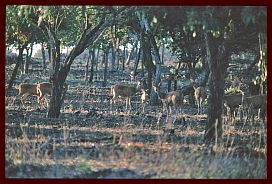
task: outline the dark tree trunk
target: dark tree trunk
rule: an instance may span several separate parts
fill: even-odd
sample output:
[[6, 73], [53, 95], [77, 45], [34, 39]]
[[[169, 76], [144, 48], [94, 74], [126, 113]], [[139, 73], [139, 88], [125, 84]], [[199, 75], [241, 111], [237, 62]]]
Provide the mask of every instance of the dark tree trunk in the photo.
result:
[[136, 74], [138, 66], [141, 54], [141, 49], [140, 49], [142, 46], [141, 42], [140, 44], [140, 48], [138, 50], [137, 57], [135, 62], [134, 71], [135, 77], [137, 74], [137, 72]]
[[117, 71], [119, 71], [120, 59], [120, 53], [119, 55], [120, 50], [118, 49], [116, 49], [116, 58], [117, 56], [116, 63], [116, 67]]
[[207, 52], [207, 59], [209, 64], [210, 72], [208, 84], [209, 88], [208, 105], [209, 103], [208, 109], [208, 113], [207, 124], [205, 134], [205, 139], [209, 141], [213, 140], [222, 139], [222, 124], [223, 104], [223, 100], [225, 80], [226, 73], [229, 62], [228, 47], [226, 47], [225, 40], [223, 36], [216, 38], [210, 33], [205, 33], [205, 40]]
[[124, 71], [125, 67], [125, 61], [126, 49], [126, 45], [124, 45], [124, 48], [122, 56], [122, 71]]
[[27, 53], [25, 59], [24, 74], [28, 74], [29, 70], [29, 66], [31, 59], [33, 51], [33, 44], [31, 44], [30, 48], [27, 48]]
[[[136, 41], [133, 46], [132, 49], [128, 54], [128, 56], [126, 60], [125, 65], [127, 65], [127, 67], [130, 63], [130, 59], [131, 61], [133, 53], [135, 49], [136, 48], [137, 48], [138, 41]], [[137, 51], [136, 52], [137, 54]]]
[[91, 68], [89, 82], [90, 83], [94, 82], [93, 81], [94, 72], [95, 58], [95, 49], [93, 49], [91, 53], [91, 57], [92, 55], [91, 60]]
[[96, 62], [95, 60], [96, 67], [95, 65], [96, 70], [97, 72], [98, 68], [99, 59], [100, 55], [99, 57], [100, 51], [99, 47], [97, 50]]
[[[148, 73], [147, 84], [148, 90], [151, 91], [152, 87], [152, 81], [153, 75], [155, 72], [155, 67], [152, 61], [151, 48], [150, 42], [148, 38], [143, 36], [145, 35], [143, 33], [141, 36], [141, 51], [143, 55], [142, 62], [143, 64], [146, 68]], [[150, 98], [150, 104], [153, 105], [157, 103], [157, 97], [155, 93], [151, 93]]]
[[86, 62], [85, 71], [85, 81], [89, 80], [88, 79], [89, 68], [89, 64], [91, 56], [91, 50], [89, 47], [88, 52], [88, 57]]
[[28, 74], [27, 66], [30, 64], [28, 64], [29, 60], [28, 56], [29, 54], [29, 49], [27, 46], [26, 51], [26, 55], [24, 59], [23, 73], [22, 71], [23, 74]]
[[104, 53], [104, 58], [105, 58], [104, 62], [105, 66], [104, 70], [104, 74], [102, 87], [106, 87], [107, 83], [107, 77], [108, 63], [108, 59], [109, 49], [107, 48]]
[[41, 48], [43, 63], [43, 67], [45, 73], [46, 67], [46, 58], [45, 54], [44, 43], [41, 44]]
[[162, 46], [161, 59], [161, 63], [163, 66], [164, 62], [164, 58], [165, 48], [165, 44], [164, 42]]
[[51, 46], [52, 53], [53, 59], [52, 57], [53, 65], [53, 70], [54, 70], [53, 74], [51, 78], [52, 84], [52, 97], [49, 104], [49, 108], [47, 116], [50, 117], [59, 117], [62, 104], [64, 100], [64, 95], [62, 95], [62, 89], [64, 82], [65, 81], [60, 79], [67, 77], [65, 75], [65, 74], [60, 71], [60, 46], [60, 41], [54, 36], [56, 35], [52, 35], [54, 40], [51, 40], [51, 43], [53, 43]]
[[151, 48], [150, 42], [149, 42], [147, 38], [143, 38], [142, 40], [143, 44], [141, 44], [142, 46], [143, 57], [142, 62], [143, 64], [146, 68], [148, 72], [148, 76], [147, 85], [149, 90], [151, 90], [152, 86], [152, 77], [155, 70], [155, 67], [152, 61]]
[[46, 44], [48, 45], [48, 54], [49, 66], [52, 64], [52, 57], [51, 54], [52, 56], [51, 51], [50, 44]]
[[25, 46], [19, 46], [18, 48], [19, 52], [16, 64], [13, 71], [10, 79], [9, 82], [7, 90], [8, 90], [12, 89], [12, 86], [18, 72], [18, 70], [23, 60], [23, 53]]
[[111, 70], [114, 71], [116, 59], [116, 54], [114, 46], [111, 48], [112, 57], [111, 62]]

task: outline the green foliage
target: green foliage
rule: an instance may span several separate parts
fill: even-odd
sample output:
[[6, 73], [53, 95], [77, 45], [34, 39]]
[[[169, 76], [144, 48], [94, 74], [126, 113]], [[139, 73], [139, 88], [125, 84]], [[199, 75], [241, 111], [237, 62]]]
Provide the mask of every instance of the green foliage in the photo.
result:
[[34, 22], [36, 17], [34, 15], [33, 10], [31, 6], [15, 5], [9, 5], [7, 6], [6, 7], [6, 45], [8, 46], [13, 45], [17, 46], [18, 45], [27, 45], [31, 43], [36, 43], [41, 41], [43, 37], [41, 31]]
[[225, 89], [225, 93], [226, 95], [235, 94], [243, 94], [244, 93], [240, 88], [240, 86], [232, 87], [233, 86], [230, 87]]

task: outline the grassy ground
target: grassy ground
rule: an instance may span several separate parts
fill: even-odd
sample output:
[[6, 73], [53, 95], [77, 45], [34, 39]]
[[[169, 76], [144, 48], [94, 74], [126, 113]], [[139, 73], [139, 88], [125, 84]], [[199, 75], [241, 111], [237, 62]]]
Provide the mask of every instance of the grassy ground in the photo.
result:
[[[108, 93], [108, 88], [100, 88], [94, 89], [85, 85], [71, 83], [63, 106], [61, 117], [57, 119], [46, 118], [46, 110], [37, 108], [36, 99], [30, 99], [25, 110], [18, 101], [13, 99], [17, 92], [6, 94], [6, 132], [5, 163], [6, 177], [11, 178], [190, 178], [267, 178], [267, 129], [265, 124], [258, 120], [245, 123], [244, 118], [241, 122], [238, 117], [234, 122], [228, 122], [225, 116], [223, 139], [215, 144], [207, 144], [203, 139], [207, 118], [206, 114], [196, 115], [197, 109], [194, 105], [184, 105], [181, 112], [176, 117], [173, 113], [167, 118], [165, 113], [161, 113], [161, 107], [146, 105], [146, 113], [141, 113], [140, 96], [132, 97], [132, 110], [129, 116], [126, 112], [124, 100], [119, 102], [118, 111], [113, 113], [110, 110], [110, 105]], [[112, 82], [118, 79], [111, 76]], [[181, 120], [185, 117], [185, 122]]]

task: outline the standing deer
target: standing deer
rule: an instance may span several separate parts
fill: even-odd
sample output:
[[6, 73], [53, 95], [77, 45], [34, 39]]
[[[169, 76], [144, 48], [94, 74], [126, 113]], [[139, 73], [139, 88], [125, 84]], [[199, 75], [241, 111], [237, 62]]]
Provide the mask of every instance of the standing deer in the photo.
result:
[[156, 85], [158, 86], [154, 85], [153, 88], [155, 92], [158, 96], [158, 97], [162, 102], [163, 111], [164, 111], [166, 106], [167, 114], [168, 115], [170, 111], [171, 114], [171, 107], [172, 105], [175, 109], [176, 115], [177, 113], [177, 107], [180, 108], [180, 106], [183, 102], [183, 93], [179, 91], [174, 91], [166, 93], [160, 91], [160, 84]]
[[255, 111], [257, 109], [260, 111], [258, 116], [260, 119], [260, 115], [263, 119], [263, 123], [265, 121], [266, 113], [267, 99], [266, 94], [261, 94], [263, 95], [258, 95], [246, 97], [244, 102], [247, 110], [247, 120], [249, 115], [251, 115], [252, 119], [252, 123], [253, 122], [255, 114], [254, 110]]
[[15, 88], [19, 90], [19, 92], [17, 96], [18, 97], [19, 95], [20, 99], [20, 100], [23, 106], [25, 106], [25, 101], [29, 95], [33, 95], [37, 96], [39, 95], [37, 91], [37, 84], [21, 83], [23, 84], [16, 85]]
[[204, 109], [203, 111], [203, 104], [202, 104], [205, 99], [206, 99], [207, 95], [207, 90], [203, 87], [202, 86], [196, 87], [194, 81], [193, 83], [193, 87], [195, 91], [194, 94], [195, 98], [198, 108], [198, 114], [203, 113]]
[[147, 100], [148, 95], [147, 91], [149, 91], [142, 88], [141, 89], [141, 98], [142, 112], [143, 114], [145, 111], [145, 104]]
[[126, 98], [126, 110], [128, 110], [128, 105], [129, 107], [129, 112], [131, 109], [131, 98], [140, 88], [140, 83], [138, 80], [137, 85], [138, 86], [134, 87], [129, 85], [123, 84], [119, 84], [113, 85], [112, 84], [111, 89], [110, 93], [114, 96], [113, 97], [110, 102], [112, 107], [112, 101], [114, 102], [114, 106], [115, 106], [117, 98], [120, 97]]
[[[46, 93], [47, 94], [51, 95], [52, 91], [52, 83], [47, 82], [44, 82], [37, 84], [36, 90], [37, 88], [37, 92], [39, 95], [38, 101], [39, 103], [43, 101], [44, 101], [44, 97]], [[63, 93], [68, 90], [68, 86], [65, 82], [63, 85]]]
[[[243, 94], [232, 94], [230, 95], [225, 95], [223, 101], [224, 99], [224, 105], [227, 107], [228, 113], [227, 113], [230, 118], [231, 121], [234, 117], [234, 113], [236, 108], [239, 108], [240, 105], [242, 105], [243, 99]], [[241, 119], [241, 116], [240, 117]]]

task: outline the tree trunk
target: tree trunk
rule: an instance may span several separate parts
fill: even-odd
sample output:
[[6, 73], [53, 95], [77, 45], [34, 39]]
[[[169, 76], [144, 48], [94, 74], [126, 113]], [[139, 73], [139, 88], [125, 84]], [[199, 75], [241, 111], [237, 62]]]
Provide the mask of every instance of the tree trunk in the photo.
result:
[[89, 80], [88, 79], [89, 67], [89, 63], [91, 56], [91, 50], [89, 47], [88, 52], [88, 57], [86, 62], [85, 71], [85, 81]]
[[162, 66], [164, 63], [164, 59], [165, 47], [165, 43], [163, 42], [161, 56], [161, 62]]
[[226, 47], [224, 37], [222, 36], [218, 38], [213, 37], [212, 33], [205, 33], [205, 39], [207, 54], [207, 60], [209, 64], [210, 72], [208, 86], [209, 86], [208, 107], [208, 113], [207, 124], [205, 132], [205, 139], [209, 141], [213, 140], [217, 140], [222, 138], [222, 124], [223, 104], [223, 100], [225, 80], [226, 73], [229, 62], [228, 52], [228, 48]]
[[91, 57], [92, 55], [91, 60], [91, 68], [89, 82], [90, 83], [94, 82], [93, 81], [94, 72], [95, 58], [95, 49], [93, 49], [91, 53]]
[[98, 47], [97, 51], [96, 62], [95, 61], [96, 67], [95, 65], [96, 68], [96, 72], [98, 69], [99, 57], [100, 57], [99, 55], [100, 53], [100, 49]]
[[116, 49], [116, 58], [117, 56], [116, 63], [116, 68], [118, 72], [119, 70], [120, 59], [119, 52], [120, 52], [119, 49]]
[[140, 41], [140, 48], [138, 50], [137, 58], [136, 59], [134, 69], [134, 73], [136, 77], [137, 74], [137, 70], [140, 58], [141, 54], [141, 49], [142, 45]]
[[[149, 91], [151, 91], [152, 87], [152, 79], [155, 69], [155, 67], [152, 61], [151, 48], [150, 42], [149, 42], [148, 38], [144, 37], [144, 34], [142, 34], [141, 43], [142, 41], [141, 46], [142, 46], [141, 50], [143, 54], [142, 62], [143, 64], [146, 68], [148, 73], [147, 86]], [[157, 97], [154, 92], [153, 95], [151, 92], [150, 101], [151, 105], [157, 102]]]
[[8, 86], [7, 90], [13, 89], [12, 88], [12, 86], [18, 72], [18, 70], [23, 60], [23, 53], [25, 46], [19, 46], [18, 48], [19, 52], [16, 64], [12, 73]]
[[104, 74], [102, 87], [106, 87], [107, 83], [107, 75], [108, 61], [108, 57], [109, 49], [107, 48], [104, 53], [105, 56], [104, 65], [105, 63]]
[[27, 65], [30, 65], [28, 64], [29, 60], [28, 56], [29, 54], [29, 49], [31, 49], [27, 47], [26, 50], [26, 55], [24, 61], [23, 74], [28, 74]]
[[60, 113], [60, 110], [64, 100], [64, 96], [66, 95], [62, 95], [62, 89], [64, 82], [65, 81], [60, 79], [67, 77], [59, 70], [60, 68], [60, 41], [55, 37], [57, 36], [53, 35], [52, 36], [54, 40], [51, 40], [52, 46], [51, 44], [52, 56], [55, 56], [52, 58], [53, 64], [52, 62], [53, 68], [53, 74], [51, 78], [52, 84], [52, 96], [49, 105], [49, 109], [47, 115], [49, 117], [59, 117]]
[[126, 49], [126, 45], [124, 45], [124, 48], [122, 56], [122, 71], [124, 71], [125, 67], [125, 61]]
[[114, 46], [111, 48], [112, 59], [111, 60], [111, 70], [114, 71], [115, 64], [116, 60], [116, 54]]
[[24, 74], [28, 74], [29, 72], [29, 63], [30, 63], [33, 51], [33, 44], [31, 44], [30, 48], [27, 48], [27, 52], [25, 60]]
[[41, 48], [43, 63], [43, 69], [45, 73], [46, 67], [46, 58], [45, 54], [44, 43], [41, 44]]
[[[138, 41], [136, 41], [133, 46], [131, 50], [128, 54], [128, 56], [126, 60], [125, 65], [127, 65], [127, 67], [130, 63], [130, 61], [132, 57], [133, 53], [136, 47], [136, 51], [137, 49], [137, 47]], [[137, 51], [135, 52], [137, 53]]]

